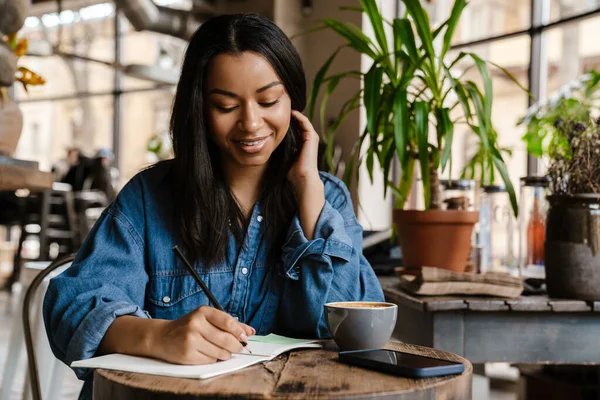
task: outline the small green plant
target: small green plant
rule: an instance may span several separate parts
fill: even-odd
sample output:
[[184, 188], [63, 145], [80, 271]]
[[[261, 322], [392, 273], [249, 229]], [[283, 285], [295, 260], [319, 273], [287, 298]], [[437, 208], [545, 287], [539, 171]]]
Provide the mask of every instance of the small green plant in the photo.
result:
[[526, 125], [526, 132], [523, 138], [527, 145], [527, 149], [529, 153], [538, 157], [548, 156], [552, 159], [556, 157], [569, 157], [571, 153], [571, 142], [574, 136], [586, 131], [588, 127], [593, 125], [593, 114], [600, 112], [600, 73], [596, 71], [590, 71], [574, 81], [562, 87], [546, 101], [537, 103], [528, 109], [527, 113], [517, 124]]
[[[360, 0], [361, 7], [344, 8], [365, 13], [373, 26], [375, 40], [371, 40], [357, 26], [330, 18], [324, 20], [323, 28], [332, 30], [346, 40], [347, 44], [333, 53], [316, 74], [309, 101], [309, 116], [314, 118], [318, 93], [325, 86], [320, 106], [321, 127], [327, 147], [325, 156], [329, 166], [333, 171], [332, 155], [335, 132], [349, 113], [360, 106], [361, 99], [366, 110], [367, 124], [357, 143], [347, 166], [344, 178], [348, 184], [355, 170], [354, 161], [365, 162], [372, 181], [375, 159], [381, 167], [386, 182], [384, 196], [390, 189], [396, 196], [396, 208], [403, 209], [411, 187], [418, 159], [424, 189], [425, 205], [428, 210], [442, 207], [438, 173], [446, 170], [452, 163], [452, 145], [455, 125], [464, 122], [478, 138], [480, 145], [476, 161], [479, 165], [479, 179], [483, 182], [494, 181], [494, 171], [498, 171], [507, 188], [515, 215], [518, 211], [514, 189], [509, 177], [505, 163], [497, 144], [497, 134], [492, 124], [492, 78], [487, 63], [475, 54], [463, 52], [448, 60], [453, 35], [467, 0], [455, 0], [449, 18], [438, 28], [432, 29], [428, 16], [419, 0], [402, 0], [406, 8], [406, 16], [388, 22], [383, 18], [375, 0]], [[324, 126], [324, 113], [329, 96], [334, 92], [342, 80], [349, 78], [363, 79], [363, 88], [348, 100], [339, 112], [338, 117], [328, 128]], [[366, 74], [354, 70], [328, 76], [329, 68], [337, 55], [346, 46], [369, 57], [373, 62]], [[464, 58], [471, 58], [482, 80], [482, 86], [453, 74], [452, 69]], [[400, 182], [393, 182], [388, 176], [395, 155], [400, 162], [402, 172]], [[363, 143], [368, 137], [369, 141], [365, 154], [359, 154]], [[384, 26], [390, 24], [393, 35], [390, 41]], [[514, 81], [519, 84], [505, 69], [493, 64]], [[436, 51], [436, 42], [442, 44]]]

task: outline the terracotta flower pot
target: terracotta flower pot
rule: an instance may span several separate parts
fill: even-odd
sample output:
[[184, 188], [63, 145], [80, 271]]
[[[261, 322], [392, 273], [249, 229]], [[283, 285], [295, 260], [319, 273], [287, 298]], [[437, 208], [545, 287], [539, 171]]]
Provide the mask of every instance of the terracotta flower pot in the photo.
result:
[[430, 210], [426, 211], [408, 210], [394, 210], [393, 217], [400, 247], [401, 247], [404, 267], [410, 269], [417, 269], [423, 266], [439, 267], [464, 273], [471, 248], [471, 236], [474, 225], [479, 220], [479, 211], [447, 210]]
[[11, 156], [13, 155], [17, 147], [23, 126], [23, 116], [20, 109], [17, 104], [9, 100], [3, 104], [0, 99], [0, 154]]

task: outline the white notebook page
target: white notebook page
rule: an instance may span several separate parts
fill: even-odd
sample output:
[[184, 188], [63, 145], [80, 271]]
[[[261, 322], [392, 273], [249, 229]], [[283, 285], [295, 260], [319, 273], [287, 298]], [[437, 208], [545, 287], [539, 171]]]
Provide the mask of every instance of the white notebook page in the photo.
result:
[[[280, 344], [289, 339], [274, 335], [259, 337], [260, 342], [255, 342], [250, 339], [249, 346], [254, 354], [233, 354], [231, 359], [207, 365], [178, 365], [155, 359], [119, 354], [111, 354], [73, 362], [70, 367], [79, 368], [96, 368], [175, 377], [205, 379], [224, 374], [233, 372], [261, 362], [268, 361], [285, 352], [299, 348], [320, 348], [321, 345], [312, 341], [298, 341], [291, 339], [295, 342], [288, 344]], [[268, 339], [272, 336], [273, 340], [280, 343], [270, 343]]]

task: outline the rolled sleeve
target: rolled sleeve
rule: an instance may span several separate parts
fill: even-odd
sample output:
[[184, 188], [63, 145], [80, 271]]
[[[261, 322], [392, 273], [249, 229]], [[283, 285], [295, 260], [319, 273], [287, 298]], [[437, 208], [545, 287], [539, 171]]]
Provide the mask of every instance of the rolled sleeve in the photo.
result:
[[344, 221], [340, 213], [326, 200], [318, 220], [315, 231], [315, 239], [311, 240], [307, 239], [301, 226], [300, 220], [297, 214], [293, 219], [288, 232], [286, 242], [283, 247], [283, 255], [284, 273], [287, 278], [294, 280], [299, 280], [299, 260], [305, 257], [314, 255], [338, 258], [347, 262], [351, 259], [354, 250], [351, 239], [344, 229]]
[[308, 240], [305, 236], [298, 217], [294, 218], [288, 231], [287, 239], [282, 249], [282, 263], [286, 294], [280, 305], [281, 332], [290, 336], [323, 338], [330, 336], [324, 316], [324, 303], [340, 301], [383, 301], [383, 292], [372, 268], [362, 254], [362, 228], [356, 219], [348, 190], [340, 180], [327, 174], [320, 174], [325, 186], [325, 204], [318, 219], [314, 240]]
[[[109, 208], [100, 218], [88, 236], [70, 268], [50, 281], [44, 301], [43, 310], [44, 321], [51, 348], [56, 357], [68, 365], [77, 360], [89, 358], [94, 356], [108, 328], [117, 317], [124, 315], [131, 315], [143, 318], [148, 318], [143, 308], [148, 275], [145, 269], [142, 240], [125, 215], [114, 208]], [[92, 370], [75, 368], [75, 372], [80, 379], [87, 379]]]
[[[148, 319], [148, 315], [138, 306], [124, 301], [113, 301], [95, 308], [84, 318], [68, 345], [64, 361], [68, 365], [75, 361], [90, 358], [94, 356], [100, 343], [109, 327], [114, 321], [118, 317], [125, 315], [130, 315]], [[86, 375], [90, 373], [90, 369], [76, 368], [72, 368], [80, 379], [85, 379]]]

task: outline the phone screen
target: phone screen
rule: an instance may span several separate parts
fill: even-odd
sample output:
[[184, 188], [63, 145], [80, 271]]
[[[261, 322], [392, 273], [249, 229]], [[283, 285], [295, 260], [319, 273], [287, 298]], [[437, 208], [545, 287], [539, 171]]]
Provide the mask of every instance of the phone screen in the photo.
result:
[[393, 365], [417, 368], [425, 368], [458, 365], [460, 363], [439, 359], [405, 353], [389, 350], [374, 350], [355, 352], [347, 355], [354, 358], [361, 358]]

